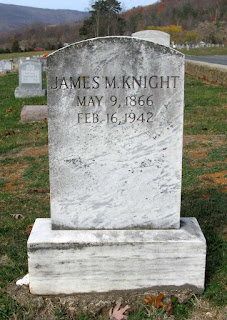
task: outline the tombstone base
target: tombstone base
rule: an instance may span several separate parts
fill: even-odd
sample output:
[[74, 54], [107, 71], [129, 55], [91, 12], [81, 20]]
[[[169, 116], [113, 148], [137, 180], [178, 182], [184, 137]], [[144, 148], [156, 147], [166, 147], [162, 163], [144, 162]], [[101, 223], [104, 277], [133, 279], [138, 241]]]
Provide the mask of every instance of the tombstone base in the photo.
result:
[[192, 218], [181, 218], [181, 228], [177, 230], [51, 230], [51, 219], [37, 219], [28, 241], [28, 262], [30, 281], [30, 290], [32, 294], [46, 295], [69, 294], [95, 292], [106, 292], [116, 290], [155, 289], [177, 289], [190, 288], [196, 293], [202, 293], [204, 288], [206, 250], [206, 241], [196, 219]]
[[29, 97], [44, 96], [46, 95], [46, 89], [38, 89], [40, 90], [30, 89], [24, 90], [18, 87], [17, 87], [14, 92], [15, 98], [25, 98]]

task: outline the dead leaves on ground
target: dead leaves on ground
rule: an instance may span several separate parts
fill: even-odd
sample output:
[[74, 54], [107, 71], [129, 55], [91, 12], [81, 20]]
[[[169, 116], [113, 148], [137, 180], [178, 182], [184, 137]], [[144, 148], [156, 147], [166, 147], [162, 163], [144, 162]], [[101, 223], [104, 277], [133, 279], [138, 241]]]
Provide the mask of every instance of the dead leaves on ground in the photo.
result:
[[25, 231], [24, 231], [19, 234], [20, 236], [27, 235], [29, 236], [32, 230], [34, 224], [34, 223], [27, 226]]
[[[153, 307], [151, 308], [159, 309], [163, 309], [167, 314], [169, 316], [174, 314], [174, 305], [171, 300], [170, 297], [165, 296], [165, 295], [161, 293], [155, 297], [147, 296], [144, 300], [144, 304], [146, 305], [150, 305]], [[121, 302], [118, 302], [114, 309], [112, 308], [109, 312], [109, 319], [112, 320], [121, 320], [129, 318], [123, 314], [130, 308], [127, 304], [124, 308], [120, 308], [121, 306]]]
[[24, 220], [22, 219], [26, 218], [21, 214], [10, 214], [10, 216], [11, 216], [17, 220], [20, 219]]
[[12, 135], [16, 134], [15, 131], [8, 131], [4, 133], [1, 135], [1, 138], [5, 138]]
[[48, 193], [51, 191], [48, 189], [43, 189], [34, 188], [30, 189], [31, 192], [40, 193]]
[[168, 315], [172, 315], [174, 313], [174, 309], [171, 301], [168, 303], [163, 303], [163, 299], [165, 296], [164, 294], [160, 294], [156, 297], [147, 296], [144, 300], [144, 302], [147, 306], [149, 304], [157, 309], [161, 308], [165, 310], [166, 311]]

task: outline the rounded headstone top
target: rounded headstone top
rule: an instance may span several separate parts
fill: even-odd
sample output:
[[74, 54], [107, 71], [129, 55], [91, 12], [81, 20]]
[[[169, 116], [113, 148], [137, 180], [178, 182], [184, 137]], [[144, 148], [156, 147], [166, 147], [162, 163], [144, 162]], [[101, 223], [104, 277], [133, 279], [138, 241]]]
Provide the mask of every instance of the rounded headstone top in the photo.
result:
[[70, 56], [75, 54], [75, 50], [82, 49], [86, 49], [94, 54], [97, 54], [97, 48], [101, 48], [105, 51], [110, 49], [110, 46], [115, 48], [119, 47], [124, 47], [126, 53], [128, 50], [132, 51], [132, 48], [136, 48], [145, 47], [148, 49], [152, 49], [158, 53], [165, 54], [177, 55], [183, 57], [185, 56], [178, 51], [168, 46], [163, 47], [163, 46], [156, 42], [153, 42], [149, 40], [144, 38], [123, 36], [109, 36], [107, 37], [98, 37], [85, 40], [74, 43], [59, 49], [48, 55], [47, 60], [49, 64], [51, 61], [56, 60], [58, 57], [68, 55]]
[[145, 31], [140, 31], [132, 34], [132, 37], [134, 37], [142, 39], [163, 45], [169, 47], [170, 45], [170, 34], [166, 33], [166, 32], [155, 30], [143, 30]]

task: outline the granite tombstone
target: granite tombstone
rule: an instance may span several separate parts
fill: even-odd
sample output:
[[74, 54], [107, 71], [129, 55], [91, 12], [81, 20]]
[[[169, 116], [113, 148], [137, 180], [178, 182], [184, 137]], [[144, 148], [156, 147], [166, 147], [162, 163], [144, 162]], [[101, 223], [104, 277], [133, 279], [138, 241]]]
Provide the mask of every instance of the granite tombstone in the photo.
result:
[[[127, 38], [117, 38], [117, 40], [100, 40], [94, 54], [89, 59], [89, 50], [90, 42], [78, 47], [70, 64], [65, 57], [65, 51], [61, 50], [49, 57], [48, 87], [50, 171], [51, 201], [51, 212], [53, 229], [90, 229], [161, 228], [180, 228], [181, 174], [183, 127], [184, 87], [184, 56], [178, 52], [143, 41], [132, 40]], [[71, 46], [66, 49], [67, 55], [71, 58], [75, 47]], [[106, 50], [107, 42], [110, 48]], [[67, 123], [63, 127], [62, 122]]]
[[25, 62], [20, 63], [19, 68], [19, 85], [20, 86], [15, 89], [15, 97], [17, 98], [21, 98], [39, 96], [43, 96], [46, 94], [46, 90], [42, 88], [42, 63], [30, 60]]
[[180, 218], [184, 90], [184, 56], [173, 49], [139, 39], [127, 37], [106, 37], [79, 42], [59, 50], [48, 56], [48, 119], [51, 219], [37, 219], [28, 242], [30, 289], [33, 294], [53, 294], [82, 292], [171, 287], [191, 287], [196, 292], [202, 292], [204, 288], [205, 258], [206, 247], [203, 235], [195, 218]]

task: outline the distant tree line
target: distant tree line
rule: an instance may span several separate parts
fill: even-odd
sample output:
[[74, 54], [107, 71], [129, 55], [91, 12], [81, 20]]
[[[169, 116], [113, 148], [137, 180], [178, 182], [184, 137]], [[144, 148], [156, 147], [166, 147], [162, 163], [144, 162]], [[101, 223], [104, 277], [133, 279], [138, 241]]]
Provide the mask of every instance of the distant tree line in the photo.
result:
[[79, 34], [79, 30], [83, 23], [82, 21], [70, 24], [48, 25], [44, 25], [39, 23], [33, 24], [25, 28], [16, 30], [17, 31], [0, 37], [0, 53], [7, 52], [33, 51], [35, 47], [41, 47], [47, 50], [55, 50], [62, 47], [66, 43], [70, 43], [75, 42], [81, 40], [81, 36]]

